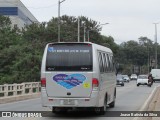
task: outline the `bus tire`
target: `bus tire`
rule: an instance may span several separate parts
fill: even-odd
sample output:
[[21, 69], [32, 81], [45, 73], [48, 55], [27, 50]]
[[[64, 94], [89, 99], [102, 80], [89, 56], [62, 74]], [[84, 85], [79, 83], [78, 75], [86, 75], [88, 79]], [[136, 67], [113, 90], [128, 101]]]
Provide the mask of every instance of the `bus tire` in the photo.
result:
[[106, 111], [107, 103], [107, 96], [104, 101], [104, 105], [101, 107], [96, 107], [95, 110], [96, 114], [100, 115], [104, 115]]

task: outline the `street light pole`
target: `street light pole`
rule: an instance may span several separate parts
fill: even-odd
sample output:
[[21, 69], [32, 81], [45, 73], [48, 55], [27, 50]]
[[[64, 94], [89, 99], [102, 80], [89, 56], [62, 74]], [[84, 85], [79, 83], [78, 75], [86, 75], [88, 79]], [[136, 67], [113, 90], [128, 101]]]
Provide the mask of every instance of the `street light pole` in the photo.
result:
[[96, 30], [94, 29], [90, 29], [92, 30], [88, 30], [87, 35], [88, 33], [88, 43], [90, 40], [90, 31]]
[[85, 36], [86, 32], [86, 26], [85, 21], [83, 25], [84, 25], [84, 42], [86, 42], [86, 36], [85, 38], [86, 34]]
[[89, 32], [92, 30], [88, 30], [88, 43], [90, 38]]
[[[96, 29], [90, 29], [92, 30], [88, 30], [87, 34], [88, 32], [88, 43], [90, 40], [90, 31], [94, 30]], [[100, 24], [100, 26], [105, 25], [110, 23], [103, 23], [105, 24]]]
[[158, 23], [152, 23], [155, 24], [155, 67], [157, 70], [157, 24], [160, 24]]
[[149, 45], [147, 46], [148, 50], [148, 74], [150, 71], [150, 56], [149, 49]]
[[66, 0], [59, 1], [61, 0], [59, 0], [58, 3], [58, 42], [60, 42], [60, 23], [61, 25], [60, 18], [60, 4]]
[[83, 38], [84, 36], [83, 41], [84, 42], [86, 42], [86, 24], [87, 23], [83, 22], [84, 32]]
[[80, 17], [78, 17], [78, 42], [80, 42]]
[[103, 23], [105, 24], [100, 24], [100, 26], [105, 25], [110, 23]]

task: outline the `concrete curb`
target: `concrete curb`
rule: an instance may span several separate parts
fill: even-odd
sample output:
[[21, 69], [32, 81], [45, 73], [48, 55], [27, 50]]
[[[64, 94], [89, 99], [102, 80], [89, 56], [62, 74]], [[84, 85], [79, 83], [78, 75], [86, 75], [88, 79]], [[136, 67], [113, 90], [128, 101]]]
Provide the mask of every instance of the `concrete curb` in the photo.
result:
[[150, 103], [152, 100], [158, 88], [159, 87], [155, 87], [147, 99], [144, 103], [142, 107], [141, 107], [139, 111], [147, 111]]
[[0, 104], [3, 104], [12, 102], [25, 100], [29, 99], [33, 99], [41, 96], [39, 95], [42, 93], [31, 93], [33, 94], [21, 95], [14, 96], [4, 97], [0, 98]]
[[[157, 92], [160, 86], [160, 85], [156, 87], [155, 87], [147, 99], [144, 103], [142, 107], [141, 107], [139, 111], [149, 111], [150, 107], [149, 109], [150, 105], [151, 103], [152, 105], [151, 101], [156, 97], [155, 95]], [[152, 117], [134, 117], [133, 120], [152, 120]], [[154, 111], [153, 109], [152, 111]]]

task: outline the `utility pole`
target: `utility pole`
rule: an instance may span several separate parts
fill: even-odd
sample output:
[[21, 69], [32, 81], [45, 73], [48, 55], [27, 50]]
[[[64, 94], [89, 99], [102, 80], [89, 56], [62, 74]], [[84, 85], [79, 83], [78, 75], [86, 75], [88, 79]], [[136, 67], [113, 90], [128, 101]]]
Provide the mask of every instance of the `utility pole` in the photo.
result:
[[88, 32], [88, 43], [90, 41], [90, 37], [89, 32], [92, 30], [88, 30], [87, 34]]
[[86, 36], [85, 38], [86, 30], [86, 26], [84, 22], [84, 43], [86, 40]]
[[155, 69], [157, 69], [157, 24], [160, 24], [158, 23], [152, 23], [155, 24]]
[[58, 3], [58, 42], [60, 42], [60, 23], [61, 25], [60, 18], [60, 4], [66, 0], [59, 1], [61, 0], [59, 0]]
[[150, 73], [150, 57], [149, 48], [149, 44], [148, 46], [148, 73]]
[[78, 42], [80, 42], [80, 18], [78, 16]]

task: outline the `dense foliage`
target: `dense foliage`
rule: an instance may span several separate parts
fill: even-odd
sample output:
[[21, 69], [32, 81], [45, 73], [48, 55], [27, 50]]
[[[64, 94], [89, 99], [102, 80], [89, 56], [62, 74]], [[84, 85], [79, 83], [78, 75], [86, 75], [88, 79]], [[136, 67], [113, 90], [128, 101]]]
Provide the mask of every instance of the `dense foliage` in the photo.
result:
[[[11, 28], [11, 22], [8, 17], [0, 16], [0, 84], [11, 83], [17, 83], [33, 81], [39, 81], [40, 77], [40, 73], [41, 61], [44, 48], [47, 42], [57, 42], [58, 35], [57, 33], [58, 29], [57, 22], [58, 24], [57, 18], [52, 18], [49, 22], [45, 23], [41, 23], [37, 24], [35, 23], [29, 26], [27, 26], [21, 30], [17, 28]], [[146, 37], [139, 38], [139, 43], [133, 40], [118, 45], [114, 42], [114, 38], [110, 36], [104, 36], [100, 34], [101, 26], [95, 21], [83, 16], [80, 17], [81, 22], [85, 20], [86, 26], [86, 31], [90, 30], [90, 41], [99, 44], [109, 47], [113, 50], [116, 61], [121, 72], [129, 74], [128, 71], [131, 71], [133, 65], [143, 66], [147, 66], [148, 55], [154, 58], [154, 46], [153, 42]], [[67, 15], [61, 17], [61, 41], [66, 42], [77, 42], [77, 32], [78, 18], [71, 16], [65, 16]], [[83, 42], [83, 26], [81, 23], [80, 31], [80, 41]], [[86, 41], [87, 39], [87, 31], [86, 34]], [[160, 49], [158, 45], [158, 52]], [[158, 59], [160, 56], [158, 53]], [[148, 69], [144, 67], [146, 70]]]

